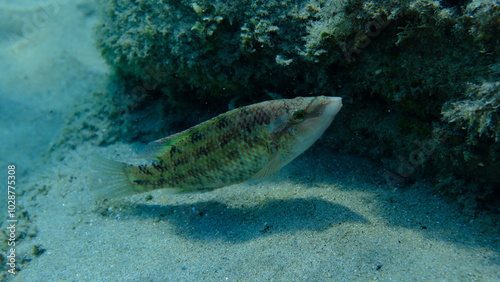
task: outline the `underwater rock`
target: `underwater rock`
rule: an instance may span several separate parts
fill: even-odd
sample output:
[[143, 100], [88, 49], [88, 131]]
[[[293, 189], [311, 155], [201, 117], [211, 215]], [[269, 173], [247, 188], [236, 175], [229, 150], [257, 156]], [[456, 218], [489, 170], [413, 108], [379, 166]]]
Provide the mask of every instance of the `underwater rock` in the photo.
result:
[[[133, 101], [128, 115], [120, 116], [122, 123], [148, 129], [147, 121], [141, 122], [137, 117], [152, 109], [161, 117], [175, 109], [188, 109], [175, 112], [179, 119], [193, 117], [193, 111], [204, 109], [220, 113], [230, 107], [247, 105], [279, 96], [283, 98], [325, 95], [343, 97], [345, 107], [338, 123], [346, 125], [336, 130], [335, 136], [327, 139], [332, 150], [366, 156], [382, 162], [391, 176], [392, 185], [410, 184], [422, 179], [433, 179], [443, 192], [454, 195], [469, 208], [481, 206], [480, 201], [491, 203], [500, 198], [498, 190], [500, 183], [495, 175], [500, 162], [498, 140], [498, 107], [483, 103], [483, 82], [498, 83], [500, 76], [498, 65], [500, 10], [498, 1], [481, 0], [471, 1], [427, 1], [413, 0], [365, 1], [357, 0], [335, 1], [308, 0], [298, 1], [137, 1], [102, 0], [103, 21], [97, 29], [98, 45], [104, 57], [116, 72], [112, 80], [124, 90], [115, 94]], [[122, 137], [127, 140], [146, 140], [160, 137], [157, 132], [141, 130], [141, 135]], [[465, 106], [472, 104], [477, 108], [463, 117]], [[431, 149], [421, 149], [421, 144], [433, 144]], [[470, 84], [481, 85], [479, 90], [471, 90]], [[139, 132], [128, 128], [130, 135]], [[498, 93], [489, 98], [498, 99]]]

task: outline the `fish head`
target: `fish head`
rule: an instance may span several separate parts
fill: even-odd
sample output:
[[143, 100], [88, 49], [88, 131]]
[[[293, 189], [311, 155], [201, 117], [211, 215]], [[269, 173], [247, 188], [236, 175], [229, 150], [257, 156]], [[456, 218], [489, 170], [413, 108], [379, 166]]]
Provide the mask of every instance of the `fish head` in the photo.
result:
[[342, 99], [339, 97], [333, 97], [319, 96], [317, 97], [298, 97], [294, 99], [285, 100], [286, 106], [286, 110], [282, 111], [280, 117], [275, 119], [271, 125], [272, 134], [276, 137], [275, 141], [278, 145], [281, 156], [281, 166], [291, 161], [314, 144], [330, 125], [342, 106]]

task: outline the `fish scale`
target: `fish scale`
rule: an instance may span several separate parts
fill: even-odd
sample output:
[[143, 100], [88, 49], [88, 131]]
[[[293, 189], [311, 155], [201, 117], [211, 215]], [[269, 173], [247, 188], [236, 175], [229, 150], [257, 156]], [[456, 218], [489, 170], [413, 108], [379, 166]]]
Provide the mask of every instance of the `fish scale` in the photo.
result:
[[179, 133], [150, 143], [144, 150], [141, 156], [151, 161], [142, 165], [136, 165], [113, 161], [100, 157], [94, 158], [92, 167], [94, 171], [93, 175], [95, 182], [92, 188], [97, 195], [105, 198], [123, 196], [167, 188], [184, 191], [213, 189], [244, 182], [263, 178], [277, 171], [312, 145], [330, 124], [341, 107], [341, 98], [321, 96], [317, 97], [298, 97], [294, 99], [282, 99], [263, 102], [232, 110]]

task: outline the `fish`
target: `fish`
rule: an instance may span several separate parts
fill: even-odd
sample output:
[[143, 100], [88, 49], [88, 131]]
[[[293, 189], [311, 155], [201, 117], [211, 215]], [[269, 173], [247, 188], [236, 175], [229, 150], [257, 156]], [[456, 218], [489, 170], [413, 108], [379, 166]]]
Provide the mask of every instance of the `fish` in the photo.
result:
[[140, 155], [146, 162], [140, 165], [120, 162], [97, 156], [92, 159], [92, 182], [91, 189], [97, 197], [103, 199], [128, 196], [160, 189], [189, 192], [211, 190], [235, 184], [263, 179], [274, 174], [314, 144], [330, 125], [342, 106], [341, 97], [317, 96], [318, 97], [297, 97], [293, 99], [281, 99], [266, 101], [234, 109], [183, 131], [149, 143]]

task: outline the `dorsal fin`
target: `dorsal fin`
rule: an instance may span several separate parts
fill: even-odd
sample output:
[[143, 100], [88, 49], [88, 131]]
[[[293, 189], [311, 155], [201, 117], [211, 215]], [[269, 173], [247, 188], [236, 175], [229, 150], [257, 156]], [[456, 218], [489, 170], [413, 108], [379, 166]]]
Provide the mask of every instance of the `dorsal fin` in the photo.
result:
[[183, 131], [161, 139], [151, 142], [143, 149], [139, 155], [139, 158], [150, 159], [152, 160], [161, 157], [164, 153], [168, 151], [170, 147], [189, 136], [204, 129], [215, 122], [215, 118], [207, 121]]
[[169, 148], [185, 138], [185, 137], [189, 135], [188, 131], [184, 131], [158, 140], [149, 143], [141, 152], [139, 156], [140, 158], [149, 159], [156, 159], [162, 156]]
[[169, 150], [169, 148], [185, 138], [197, 132], [202, 131], [222, 118], [231, 114], [240, 109], [236, 109], [229, 112], [223, 114], [190, 128], [178, 133], [172, 135], [149, 143], [141, 152], [138, 157], [141, 158], [153, 160], [160, 157]]

